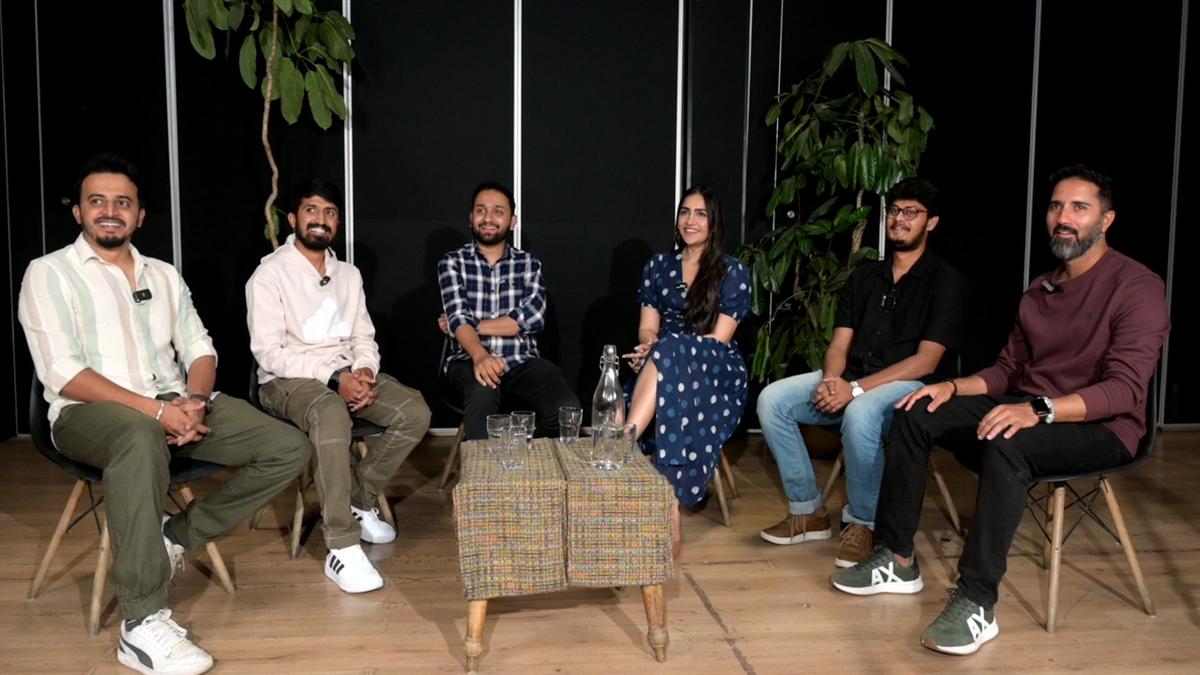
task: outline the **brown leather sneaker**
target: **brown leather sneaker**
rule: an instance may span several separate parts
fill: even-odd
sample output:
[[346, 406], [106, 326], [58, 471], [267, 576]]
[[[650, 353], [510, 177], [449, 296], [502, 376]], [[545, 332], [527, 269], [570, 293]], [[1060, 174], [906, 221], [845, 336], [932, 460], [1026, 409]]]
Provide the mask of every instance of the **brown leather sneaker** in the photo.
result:
[[855, 523], [849, 523], [842, 531], [838, 548], [835, 557], [836, 567], [843, 568], [853, 567], [868, 557], [874, 549], [873, 531], [863, 525]]
[[801, 543], [812, 540], [822, 540], [831, 538], [831, 522], [828, 513], [818, 513], [803, 515], [789, 514], [779, 523], [769, 528], [760, 531], [760, 536], [766, 541], [780, 545], [788, 545]]

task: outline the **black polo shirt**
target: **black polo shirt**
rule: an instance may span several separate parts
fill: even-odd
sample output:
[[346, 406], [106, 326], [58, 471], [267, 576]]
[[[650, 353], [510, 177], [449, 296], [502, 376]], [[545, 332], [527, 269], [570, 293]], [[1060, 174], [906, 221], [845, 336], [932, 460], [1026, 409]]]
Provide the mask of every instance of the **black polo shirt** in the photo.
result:
[[898, 282], [893, 285], [892, 256], [888, 255], [884, 260], [860, 263], [840, 292], [835, 327], [849, 327], [854, 331], [843, 379], [853, 380], [875, 373], [916, 353], [920, 341], [929, 340], [945, 346], [947, 351], [934, 374], [922, 379], [934, 381], [953, 375], [957, 352], [961, 349], [965, 334], [968, 296], [965, 278], [927, 248], [923, 255]]

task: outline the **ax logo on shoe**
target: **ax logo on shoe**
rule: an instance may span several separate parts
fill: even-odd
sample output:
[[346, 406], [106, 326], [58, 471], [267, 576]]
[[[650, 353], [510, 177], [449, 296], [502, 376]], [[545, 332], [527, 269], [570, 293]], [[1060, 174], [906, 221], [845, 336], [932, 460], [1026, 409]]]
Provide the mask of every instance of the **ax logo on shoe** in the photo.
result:
[[895, 582], [896, 583], [903, 583], [899, 576], [895, 573], [894, 569], [895, 561], [888, 563], [887, 567], [877, 567], [872, 570], [872, 576], [871, 581], [872, 585], [878, 585]]
[[329, 565], [332, 570], [336, 573], [340, 573], [344, 567], [344, 563], [339, 559], [335, 556], [331, 555], [329, 559]]
[[973, 641], [979, 641], [981, 635], [988, 624], [986, 618], [984, 609], [980, 607], [977, 614], [973, 614], [967, 617], [967, 625], [972, 637]]

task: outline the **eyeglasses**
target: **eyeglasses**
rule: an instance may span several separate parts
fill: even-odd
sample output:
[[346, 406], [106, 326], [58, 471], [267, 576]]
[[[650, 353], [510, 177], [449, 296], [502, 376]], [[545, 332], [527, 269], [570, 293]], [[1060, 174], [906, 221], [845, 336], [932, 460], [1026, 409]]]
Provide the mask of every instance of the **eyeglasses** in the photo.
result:
[[914, 207], [900, 207], [892, 205], [887, 208], [888, 217], [897, 217], [902, 213], [905, 220], [914, 220], [920, 213], [927, 213], [927, 210]]

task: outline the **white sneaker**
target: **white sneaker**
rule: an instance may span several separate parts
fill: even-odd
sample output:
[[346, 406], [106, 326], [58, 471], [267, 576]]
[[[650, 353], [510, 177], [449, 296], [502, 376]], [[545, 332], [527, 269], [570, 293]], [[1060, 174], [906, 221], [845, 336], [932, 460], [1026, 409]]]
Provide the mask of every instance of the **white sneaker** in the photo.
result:
[[330, 550], [327, 555], [325, 563], [325, 575], [346, 593], [362, 593], [376, 590], [384, 585], [383, 579], [363, 551], [359, 544], [348, 547]]
[[161, 521], [163, 530], [162, 535], [170, 565], [170, 578], [173, 579], [177, 571], [181, 571], [185, 569], [186, 563], [184, 556], [185, 548], [181, 545], [173, 543], [165, 534], [166, 523], [170, 520], [171, 516], [167, 515], [163, 515]]
[[147, 617], [131, 630], [126, 630], [126, 624], [122, 620], [117, 652], [118, 661], [123, 665], [149, 675], [159, 674], [168, 675], [192, 675], [205, 672], [213, 666], [213, 659], [208, 653], [187, 639], [187, 631], [171, 618], [171, 610], [165, 609]]
[[361, 529], [360, 539], [369, 543], [378, 544], [390, 543], [396, 539], [396, 532], [393, 527], [379, 517], [379, 512], [376, 507], [367, 512], [351, 506], [352, 516], [360, 523]]

